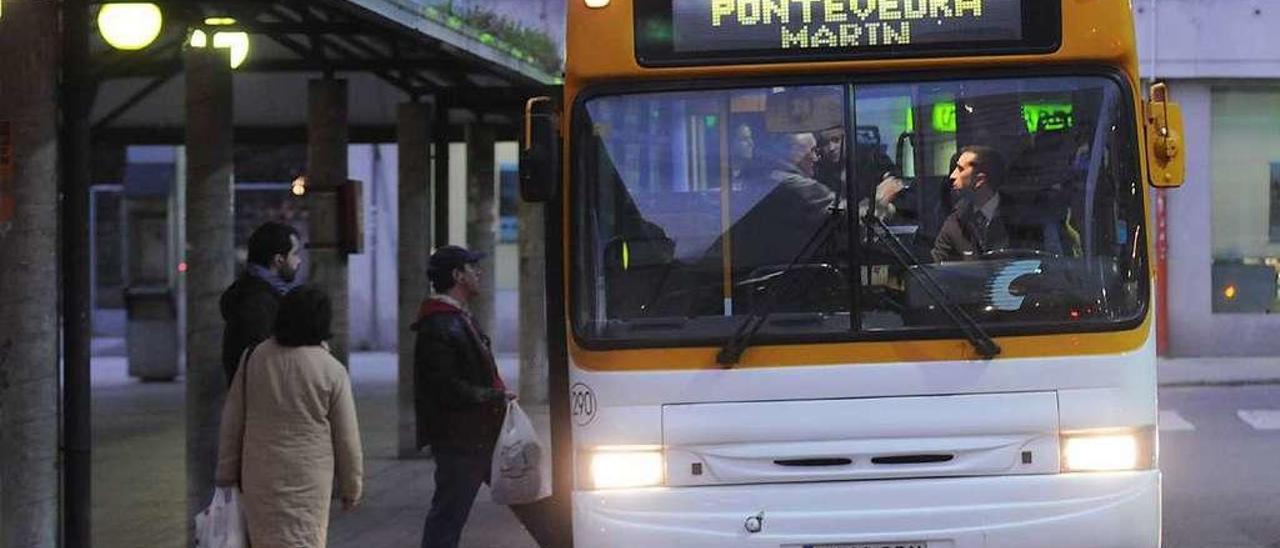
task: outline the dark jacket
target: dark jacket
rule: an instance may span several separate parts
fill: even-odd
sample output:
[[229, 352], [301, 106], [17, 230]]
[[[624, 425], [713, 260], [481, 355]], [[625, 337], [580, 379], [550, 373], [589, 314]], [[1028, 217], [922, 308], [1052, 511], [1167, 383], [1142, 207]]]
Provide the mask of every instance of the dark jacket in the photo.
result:
[[431, 445], [434, 451], [488, 452], [493, 449], [505, 412], [505, 394], [492, 353], [489, 340], [463, 311], [443, 301], [428, 299], [421, 307], [419, 320], [410, 327], [417, 332], [414, 353], [415, 381], [415, 404], [418, 446]]
[[245, 349], [255, 346], [271, 336], [279, 304], [280, 296], [269, 283], [255, 276], [244, 274], [234, 282], [223, 292], [220, 302], [221, 313], [225, 322], [222, 351], [222, 361], [228, 386], [234, 377], [241, 355]]
[[1022, 218], [1010, 213], [1017, 209], [1007, 196], [1002, 195], [1001, 200], [994, 212], [993, 217], [989, 222], [968, 200], [962, 200], [942, 224], [931, 255], [937, 262], [980, 259], [983, 253], [1001, 250], [1029, 250], [1062, 253], [1061, 244], [1056, 249], [1046, 244], [1045, 220], [1038, 218]]
[[946, 261], [971, 260], [986, 252], [1007, 247], [1009, 240], [1002, 213], [998, 207], [991, 220], [987, 221], [983, 215], [967, 201], [962, 201], [946, 219], [941, 227], [931, 254], [934, 260], [939, 262]]
[[[734, 202], [751, 209], [735, 215], [736, 219], [730, 229], [733, 268], [744, 270], [743, 274], [764, 265], [787, 265], [831, 216], [830, 209], [837, 197], [827, 186], [803, 174], [793, 165], [778, 162], [763, 183], [759, 181], [743, 190], [741, 196], [735, 197]], [[711, 246], [709, 255], [719, 262], [723, 247], [723, 236]]]

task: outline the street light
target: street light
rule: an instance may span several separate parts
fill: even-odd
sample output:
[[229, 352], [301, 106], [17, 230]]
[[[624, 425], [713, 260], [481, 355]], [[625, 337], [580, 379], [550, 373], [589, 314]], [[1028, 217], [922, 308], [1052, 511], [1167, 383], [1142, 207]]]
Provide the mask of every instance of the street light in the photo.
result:
[[163, 22], [163, 17], [159, 7], [151, 3], [112, 3], [101, 6], [97, 20], [99, 31], [105, 41], [116, 49], [130, 51], [143, 49], [152, 43], [160, 33]]
[[[214, 31], [213, 35], [212, 44], [214, 48], [225, 48], [230, 50], [230, 65], [232, 69], [238, 68], [247, 58], [250, 49], [248, 33], [240, 31]], [[209, 40], [206, 32], [200, 28], [191, 32], [190, 47], [203, 48], [208, 47]], [[204, 20], [205, 25], [212, 27], [235, 25], [235, 19], [227, 17], [211, 17]]]

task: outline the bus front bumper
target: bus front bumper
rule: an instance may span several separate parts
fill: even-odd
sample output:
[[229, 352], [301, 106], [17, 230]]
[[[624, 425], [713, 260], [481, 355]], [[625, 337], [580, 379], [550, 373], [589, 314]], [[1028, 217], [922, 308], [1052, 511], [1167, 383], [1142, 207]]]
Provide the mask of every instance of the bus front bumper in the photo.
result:
[[[576, 548], [619, 547], [788, 547], [868, 545], [905, 546], [923, 542], [928, 548], [1067, 547], [1158, 547], [1160, 543], [1160, 472], [1152, 470], [1131, 472], [752, 485], [588, 491], [574, 492], [574, 535]], [[748, 519], [762, 515], [759, 532], [748, 532]]]

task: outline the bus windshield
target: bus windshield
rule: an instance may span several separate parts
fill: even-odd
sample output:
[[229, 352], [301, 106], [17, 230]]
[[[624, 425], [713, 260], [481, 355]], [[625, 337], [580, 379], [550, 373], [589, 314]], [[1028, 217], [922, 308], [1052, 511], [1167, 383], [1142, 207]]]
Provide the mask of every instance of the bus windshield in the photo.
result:
[[954, 336], [958, 327], [944, 309], [961, 309], [994, 335], [1126, 329], [1142, 319], [1147, 297], [1144, 215], [1131, 96], [1116, 80], [1101, 75], [851, 84], [787, 85], [596, 95], [582, 102], [575, 118], [572, 310], [575, 333], [584, 344], [617, 347], [718, 344], [730, 337], [749, 316], [766, 316], [753, 342], [802, 342]]

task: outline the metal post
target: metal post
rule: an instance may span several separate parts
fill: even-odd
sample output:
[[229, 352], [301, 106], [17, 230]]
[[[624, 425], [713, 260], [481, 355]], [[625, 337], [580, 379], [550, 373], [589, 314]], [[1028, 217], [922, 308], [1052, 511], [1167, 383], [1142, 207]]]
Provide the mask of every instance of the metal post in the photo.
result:
[[[187, 344], [186, 398], [187, 477], [188, 515], [193, 516], [210, 501], [217, 455], [218, 427], [226, 382], [221, 360], [221, 347], [224, 325], [219, 306], [219, 296], [234, 279], [233, 146], [232, 74], [229, 63], [229, 50], [221, 48], [192, 48], [185, 52], [186, 74], [186, 95], [187, 223], [186, 246], [188, 269], [186, 275]], [[188, 519], [189, 539], [193, 530]]]
[[339, 232], [338, 191], [348, 180], [348, 94], [346, 80], [325, 78], [309, 81], [308, 90], [307, 196], [308, 222], [307, 263], [309, 282], [324, 290], [333, 301], [333, 338], [329, 341], [331, 354], [344, 364], [349, 364], [349, 313], [347, 259], [345, 252], [338, 246]]
[[420, 302], [428, 293], [426, 270], [428, 255], [432, 242], [432, 216], [430, 158], [431, 130], [431, 107], [425, 103], [411, 102], [400, 104], [398, 112], [398, 228], [397, 253], [398, 285], [398, 327], [399, 373], [397, 389], [397, 399], [399, 416], [398, 445], [401, 458], [418, 454], [414, 400], [414, 353], [415, 333], [408, 328], [417, 318]]
[[63, 281], [63, 475], [63, 546], [91, 547], [91, 385], [90, 360], [91, 338], [91, 310], [89, 206], [90, 165], [89, 115], [94, 95], [89, 73], [89, 12], [86, 0], [68, 0], [63, 3], [64, 39], [61, 158], [63, 203], [61, 224]]
[[467, 168], [467, 245], [470, 249], [487, 254], [479, 265], [482, 270], [480, 295], [472, 299], [470, 305], [472, 313], [486, 333], [492, 336], [496, 335], [495, 328], [496, 279], [495, 264], [497, 213], [494, 141], [495, 137], [493, 128], [477, 122], [466, 126]]
[[58, 150], [59, 140], [57, 120], [60, 21], [58, 2], [6, 2], [0, 29], [0, 121], [0, 545], [9, 548], [54, 548], [59, 536], [59, 361]]
[[1155, 198], [1156, 272], [1156, 302], [1155, 306], [1157, 355], [1161, 357], [1169, 357], [1169, 333], [1168, 296], [1168, 251], [1169, 247], [1168, 236], [1166, 191], [1162, 189], [1157, 189], [1152, 192]]

